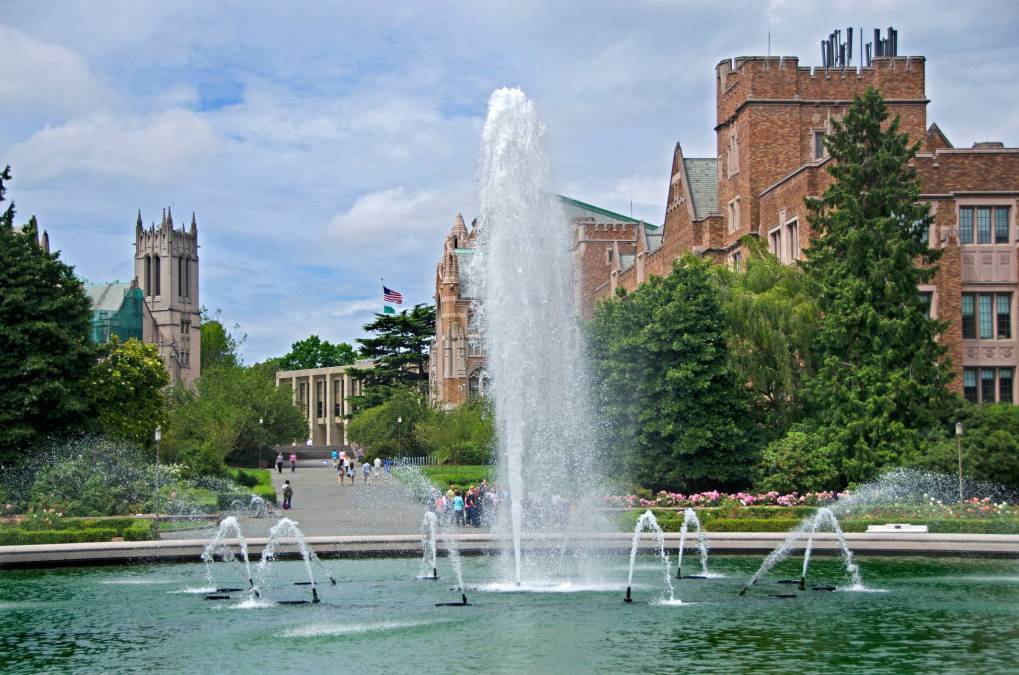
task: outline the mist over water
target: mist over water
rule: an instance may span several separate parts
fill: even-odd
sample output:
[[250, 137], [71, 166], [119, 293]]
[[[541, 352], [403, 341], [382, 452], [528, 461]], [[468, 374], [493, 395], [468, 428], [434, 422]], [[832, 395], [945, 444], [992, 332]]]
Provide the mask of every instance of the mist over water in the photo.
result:
[[[502, 88], [492, 94], [482, 136], [479, 183], [481, 214], [481, 236], [472, 276], [478, 283], [481, 301], [477, 316], [485, 339], [490, 395], [494, 403], [498, 444], [498, 482], [511, 493], [510, 508], [500, 515], [499, 530], [512, 533], [513, 549], [506, 552], [506, 579], [539, 583], [554, 574], [587, 577], [595, 572], [590, 562], [563, 550], [575, 532], [604, 529], [593, 521], [595, 501], [604, 493], [581, 331], [574, 299], [572, 254], [573, 232], [555, 195], [554, 181], [546, 148], [546, 132], [533, 104], [521, 90]], [[525, 545], [527, 533], [555, 534], [559, 538], [540, 550]], [[577, 561], [572, 572], [559, 563], [563, 559]]]

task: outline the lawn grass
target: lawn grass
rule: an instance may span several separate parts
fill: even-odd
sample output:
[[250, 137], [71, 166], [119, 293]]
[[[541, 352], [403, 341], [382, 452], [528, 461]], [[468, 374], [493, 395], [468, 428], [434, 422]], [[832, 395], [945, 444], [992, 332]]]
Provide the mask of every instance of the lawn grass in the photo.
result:
[[463, 489], [473, 485], [478, 485], [484, 478], [491, 482], [494, 468], [492, 465], [462, 465], [458, 466], [446, 465], [421, 466], [422, 473], [436, 485], [444, 489], [451, 487], [455, 489]]

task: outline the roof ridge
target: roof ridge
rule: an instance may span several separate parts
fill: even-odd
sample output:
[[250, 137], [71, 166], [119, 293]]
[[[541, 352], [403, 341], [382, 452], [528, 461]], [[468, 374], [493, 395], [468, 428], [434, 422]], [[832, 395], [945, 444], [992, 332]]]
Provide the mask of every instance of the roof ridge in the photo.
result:
[[555, 195], [559, 200], [589, 211], [617, 219], [633, 223], [642, 223], [656, 228], [660, 226], [647, 223], [641, 219], [634, 218], [631, 216], [627, 216], [572, 198], [560, 194]]

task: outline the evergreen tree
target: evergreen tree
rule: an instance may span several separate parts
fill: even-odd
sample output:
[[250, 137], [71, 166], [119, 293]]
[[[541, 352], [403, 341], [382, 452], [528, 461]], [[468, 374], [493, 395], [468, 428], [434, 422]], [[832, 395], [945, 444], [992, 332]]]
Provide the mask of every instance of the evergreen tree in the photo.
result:
[[360, 396], [350, 398], [355, 411], [379, 405], [391, 397], [395, 387], [410, 386], [425, 392], [428, 381], [429, 348], [435, 333], [435, 308], [429, 305], [416, 305], [410, 310], [405, 310], [397, 314], [377, 314], [375, 320], [363, 326], [364, 330], [376, 336], [357, 340], [361, 346], [360, 352], [363, 358], [372, 360], [375, 366], [366, 370], [361, 378], [365, 388]]
[[[80, 428], [87, 410], [87, 400], [83, 385], [95, 360], [95, 347], [90, 340], [91, 305], [72, 268], [59, 260], [59, 253], [46, 253], [37, 243], [38, 229], [34, 216], [20, 232], [12, 226], [15, 212], [13, 202], [0, 214], [0, 463], [7, 464], [23, 459], [46, 437], [59, 436]], [[5, 193], [4, 182], [11, 180], [8, 166], [0, 175], [0, 204]]]
[[631, 459], [631, 477], [640, 485], [654, 489], [693, 490], [714, 487], [743, 487], [749, 482], [757, 454], [757, 440], [748, 391], [729, 368], [725, 334], [726, 324], [710, 264], [690, 257], [676, 262], [668, 277], [653, 277], [624, 299], [600, 304], [591, 325], [595, 375], [600, 384], [600, 398], [617, 454]]
[[933, 278], [940, 251], [931, 250], [921, 236], [932, 222], [926, 206], [917, 203], [920, 185], [910, 162], [918, 149], [899, 128], [898, 118], [889, 122], [885, 103], [878, 92], [870, 88], [857, 98], [842, 121], [833, 120], [833, 133], [824, 141], [832, 160], [827, 169], [834, 180], [820, 199], [808, 199], [811, 225], [816, 235], [806, 253], [805, 268], [814, 286], [822, 316], [815, 344], [819, 369], [809, 386], [821, 443], [827, 444], [833, 456], [841, 458], [840, 472], [847, 481], [863, 481], [874, 477], [883, 467], [895, 465], [915, 456], [949, 400], [946, 386], [952, 377], [943, 346], [936, 339], [944, 331], [944, 324], [929, 318], [916, 286]]

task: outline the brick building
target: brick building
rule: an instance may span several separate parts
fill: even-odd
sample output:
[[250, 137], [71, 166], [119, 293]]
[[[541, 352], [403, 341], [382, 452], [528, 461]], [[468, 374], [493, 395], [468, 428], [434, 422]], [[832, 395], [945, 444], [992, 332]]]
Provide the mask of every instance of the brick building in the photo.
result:
[[640, 227], [631, 241], [614, 241], [610, 248], [611, 267], [600, 283], [592, 282], [591, 301], [610, 296], [618, 286], [631, 292], [651, 274], [668, 274], [673, 260], [687, 252], [739, 266], [747, 254], [742, 239], [747, 236], [761, 238], [772, 252], [787, 264], [800, 259], [811, 238], [804, 197], [821, 195], [829, 183], [823, 139], [833, 120], [844, 114], [855, 96], [871, 85], [884, 95], [890, 114], [900, 116], [900, 128], [921, 145], [914, 163], [922, 182], [921, 200], [929, 204], [935, 220], [928, 235], [931, 246], [945, 249], [934, 283], [919, 289], [929, 300], [932, 314], [951, 323], [945, 338], [957, 376], [956, 389], [973, 401], [1016, 401], [1015, 372], [1019, 359], [1015, 322], [1019, 253], [1016, 212], [1019, 207], [1019, 148], [1006, 148], [1001, 142], [978, 142], [967, 148], [955, 148], [936, 124], [927, 124], [924, 57], [884, 56], [861, 68], [800, 68], [797, 57], [739, 57], [716, 65], [716, 158], [687, 158], [676, 143], [664, 225], [652, 234]]
[[[472, 309], [477, 292], [471, 281], [473, 258], [478, 235], [478, 221], [474, 221], [469, 231], [461, 214], [457, 215], [444, 241], [442, 257], [436, 268], [435, 286], [436, 334], [430, 350], [429, 377], [431, 400], [447, 406], [454, 406], [481, 394], [485, 388], [484, 353]], [[660, 238], [661, 227], [647, 224], [639, 220], [560, 195], [559, 202], [565, 220], [575, 233], [573, 246], [576, 302], [581, 317], [589, 318], [612, 267], [620, 258], [625, 266], [633, 263], [638, 240], [657, 242]]]

